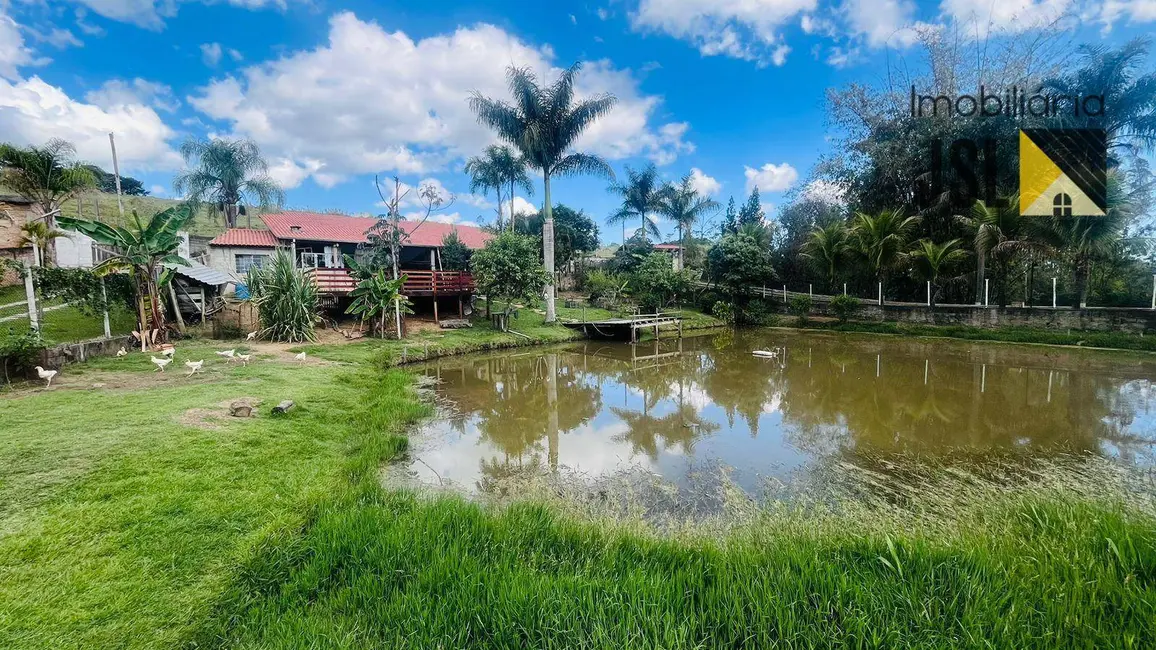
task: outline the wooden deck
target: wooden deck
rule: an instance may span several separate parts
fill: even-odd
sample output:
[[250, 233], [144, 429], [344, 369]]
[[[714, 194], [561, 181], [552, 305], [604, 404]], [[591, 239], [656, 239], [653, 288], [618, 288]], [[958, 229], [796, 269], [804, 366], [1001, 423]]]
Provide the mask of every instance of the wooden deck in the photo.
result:
[[680, 339], [682, 335], [681, 317], [674, 314], [657, 313], [648, 315], [640, 315], [627, 318], [608, 319], [596, 321], [584, 321], [563, 323], [567, 327], [580, 330], [589, 337], [598, 338], [637, 341], [640, 331], [653, 329], [654, 335], [658, 336], [659, 328], [666, 326], [677, 326]]
[[[406, 276], [401, 292], [408, 297], [423, 296], [468, 296], [474, 292], [475, 284], [471, 274], [466, 272], [448, 271], [439, 272], [416, 270], [402, 270], [402, 274]], [[348, 269], [328, 268], [310, 268], [305, 271], [313, 280], [321, 294], [336, 296], [346, 296], [356, 288], [357, 281], [351, 277]]]

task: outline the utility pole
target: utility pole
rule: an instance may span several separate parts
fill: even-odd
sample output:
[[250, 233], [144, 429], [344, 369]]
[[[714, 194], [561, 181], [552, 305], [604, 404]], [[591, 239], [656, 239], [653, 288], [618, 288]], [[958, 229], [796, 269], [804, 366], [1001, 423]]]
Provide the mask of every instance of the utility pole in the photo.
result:
[[[114, 134], [110, 131], [109, 138], [113, 162], [115, 186], [116, 190], [118, 208], [121, 225], [125, 223], [125, 218], [122, 196], [121, 180], [119, 172], [119, 168], [115, 145]], [[105, 279], [101, 277], [101, 287], [104, 304], [103, 315], [103, 330], [105, 338], [110, 338], [111, 336]], [[143, 333], [147, 327], [147, 324], [142, 322], [140, 325], [143, 339]], [[99, 205], [99, 197], [97, 197], [97, 205]], [[98, 219], [99, 217], [99, 207], [98, 209]]]

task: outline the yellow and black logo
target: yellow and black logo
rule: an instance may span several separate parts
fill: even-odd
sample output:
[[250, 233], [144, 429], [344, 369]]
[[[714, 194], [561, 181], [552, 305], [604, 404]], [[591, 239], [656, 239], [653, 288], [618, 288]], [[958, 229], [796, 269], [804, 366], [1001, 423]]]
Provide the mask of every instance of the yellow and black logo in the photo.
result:
[[1028, 129], [1020, 131], [1019, 141], [1020, 189], [1020, 214], [1024, 216], [1081, 217], [1105, 216], [1107, 206], [1106, 196], [1107, 156], [1106, 135], [1104, 129]]

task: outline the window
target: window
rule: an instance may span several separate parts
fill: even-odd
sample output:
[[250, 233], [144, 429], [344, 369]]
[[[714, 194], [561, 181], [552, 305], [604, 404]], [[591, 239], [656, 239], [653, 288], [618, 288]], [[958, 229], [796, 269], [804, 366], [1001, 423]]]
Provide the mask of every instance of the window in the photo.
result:
[[1073, 213], [1072, 206], [1072, 199], [1067, 193], [1057, 193], [1053, 200], [1053, 216], [1058, 217], [1071, 217]]
[[269, 255], [251, 254], [237, 254], [235, 257], [235, 265], [237, 273], [243, 275], [248, 273], [251, 268], [261, 268]]

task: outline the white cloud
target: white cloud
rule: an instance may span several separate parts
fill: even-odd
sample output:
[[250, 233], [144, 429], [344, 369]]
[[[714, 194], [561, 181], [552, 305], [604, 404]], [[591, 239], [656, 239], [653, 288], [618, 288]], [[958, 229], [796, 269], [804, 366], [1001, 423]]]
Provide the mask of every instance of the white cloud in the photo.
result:
[[[405, 174], [425, 174], [446, 168], [451, 161], [471, 155], [497, 140], [491, 131], [479, 125], [466, 100], [473, 89], [492, 97], [507, 98], [505, 72], [508, 65], [530, 66], [544, 79], [553, 79], [559, 72], [551, 48], [531, 46], [497, 27], [483, 24], [415, 41], [402, 31], [388, 32], [375, 23], [361, 20], [345, 11], [330, 18], [329, 42], [311, 50], [294, 52], [214, 81], [188, 100], [207, 116], [226, 122], [234, 134], [255, 139], [267, 155], [292, 161], [301, 170], [305, 160], [319, 161], [321, 166], [305, 174], [340, 179], [356, 174], [384, 171]], [[694, 147], [684, 140], [686, 123], [654, 124], [662, 98], [644, 94], [631, 71], [616, 69], [607, 60], [587, 63], [575, 84], [579, 97], [610, 91], [620, 99], [617, 108], [585, 132], [575, 147], [616, 159], [642, 155], [663, 163]]]
[[68, 47], [79, 47], [83, 46], [83, 42], [78, 39], [72, 32], [66, 29], [58, 28], [52, 28], [45, 34], [39, 34], [33, 32], [37, 39], [59, 49], [64, 49]]
[[[536, 215], [539, 210], [538, 206], [531, 203], [522, 196], [515, 195], [513, 202], [513, 209], [515, 214], [520, 215]], [[505, 198], [501, 207], [501, 211], [503, 218], [508, 218], [510, 213], [509, 200]]]
[[200, 44], [200, 48], [203, 62], [210, 67], [214, 67], [219, 63], [223, 53], [222, 46], [217, 42]]
[[1110, 29], [1118, 20], [1127, 19], [1133, 23], [1143, 23], [1156, 21], [1156, 0], [1106, 0], [1103, 4], [1098, 18]]
[[972, 32], [980, 36], [993, 32], [1016, 34], [1045, 26], [1054, 22], [1073, 11], [1076, 3], [1072, 0], [943, 0], [940, 7], [943, 14], [952, 18], [958, 23], [970, 25]]
[[77, 27], [85, 34], [91, 36], [103, 36], [105, 32], [103, 28], [86, 22], [87, 12], [84, 8], [77, 8], [74, 13]]
[[[488, 209], [496, 207], [496, 204], [486, 196], [479, 194], [468, 193], [456, 195], [456, 201], [480, 209]], [[502, 201], [505, 202], [505, 196]]]
[[632, 26], [637, 30], [660, 32], [693, 43], [703, 55], [723, 55], [756, 62], [761, 66], [771, 62], [780, 66], [787, 52], [781, 42], [781, 30], [790, 23], [815, 10], [818, 5], [817, 0], [642, 0], [636, 12], [631, 15]]
[[235, 49], [230, 48], [226, 51], [232, 59], [236, 62], [240, 62], [244, 58], [242, 53]]
[[692, 168], [690, 173], [691, 179], [691, 187], [700, 194], [706, 196], [715, 196], [721, 189], [721, 183], [714, 178], [707, 175], [699, 168]]
[[180, 103], [169, 86], [139, 78], [128, 81], [116, 79], [109, 80], [96, 90], [88, 92], [85, 96], [86, 101], [103, 108], [113, 108], [119, 105], [132, 104], [141, 104], [154, 107], [167, 112], [175, 111], [179, 107]]
[[170, 170], [180, 167], [180, 158], [167, 142], [175, 135], [152, 107], [125, 98], [119, 103], [109, 103], [103, 106], [74, 100], [57, 87], [51, 86], [37, 77], [11, 82], [0, 80], [0, 131], [6, 140], [19, 144], [42, 144], [53, 137], [68, 140], [76, 146], [79, 158], [107, 166], [110, 158], [108, 132], [116, 133], [118, 155], [122, 169], [137, 170]]
[[157, 184], [153, 184], [149, 189], [150, 195], [154, 196], [161, 197], [167, 196], [169, 190], [164, 186]]
[[798, 171], [786, 162], [777, 165], [770, 163], [766, 163], [760, 169], [755, 169], [748, 166], [744, 167], [744, 173], [746, 180], [746, 190], [748, 194], [757, 186], [761, 193], [785, 191], [794, 185], [799, 177]]
[[912, 0], [844, 0], [841, 10], [851, 34], [863, 37], [869, 46], [876, 47], [887, 45], [905, 47], [915, 42], [921, 29], [928, 27], [925, 23], [920, 23], [914, 20], [916, 5]]
[[[16, 22], [4, 13], [0, 11], [0, 78], [18, 79], [18, 67], [37, 64], [33, 51], [25, 46], [19, 26]], [[0, 4], [1, 11], [5, 6]]]
[[[159, 30], [163, 28], [165, 19], [175, 16], [180, 3], [175, 0], [78, 0], [78, 2], [86, 6], [95, 13], [110, 19], [131, 24], [150, 29]], [[231, 5], [252, 10], [268, 8], [286, 9], [289, 0], [226, 0]], [[212, 0], [204, 0], [208, 3]]]

